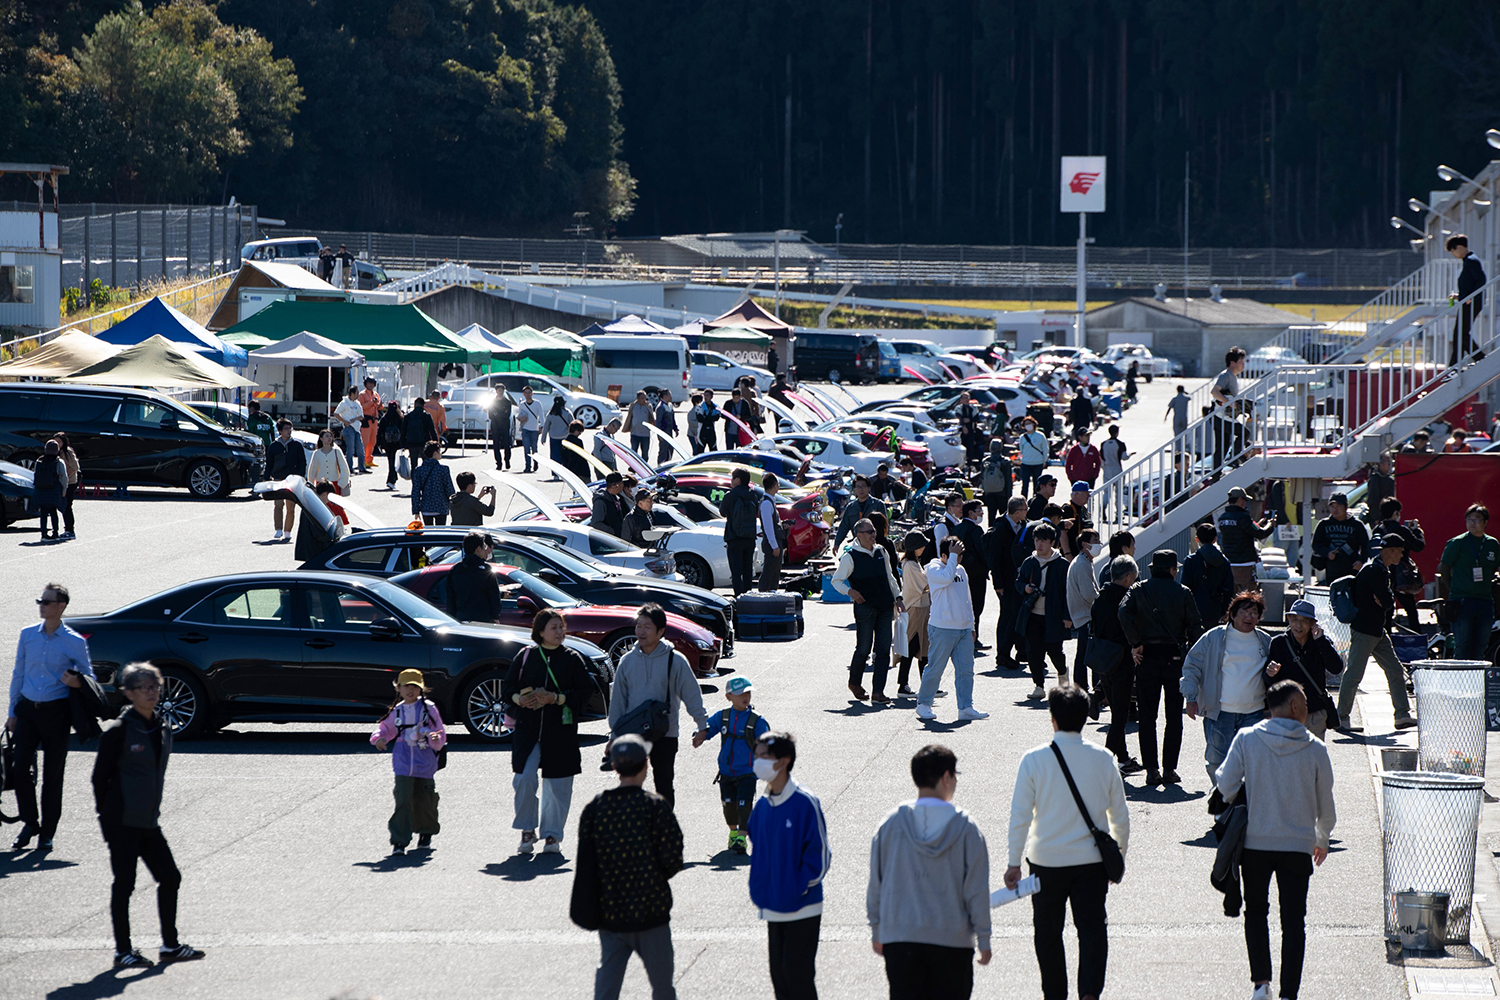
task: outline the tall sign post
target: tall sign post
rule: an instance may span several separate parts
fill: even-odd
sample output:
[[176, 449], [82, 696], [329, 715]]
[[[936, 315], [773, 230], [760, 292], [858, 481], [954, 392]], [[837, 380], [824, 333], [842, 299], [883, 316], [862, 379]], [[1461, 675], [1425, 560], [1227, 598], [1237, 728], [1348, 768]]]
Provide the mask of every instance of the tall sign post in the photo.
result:
[[1079, 231], [1077, 246], [1077, 285], [1076, 316], [1072, 345], [1082, 347], [1085, 343], [1086, 279], [1086, 250], [1088, 242], [1086, 217], [1088, 213], [1101, 213], [1105, 211], [1106, 178], [1106, 156], [1066, 156], [1061, 158], [1060, 199], [1060, 211], [1065, 213], [1074, 212], [1078, 213]]

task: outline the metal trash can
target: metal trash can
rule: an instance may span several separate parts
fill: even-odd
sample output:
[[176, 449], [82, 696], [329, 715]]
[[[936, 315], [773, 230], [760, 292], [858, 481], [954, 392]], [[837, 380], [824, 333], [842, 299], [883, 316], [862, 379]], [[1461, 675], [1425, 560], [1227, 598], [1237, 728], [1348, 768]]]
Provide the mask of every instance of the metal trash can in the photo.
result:
[[1418, 660], [1411, 663], [1418, 720], [1418, 741], [1422, 770], [1484, 776], [1486, 762], [1485, 670], [1492, 665], [1482, 661], [1443, 660]]
[[1436, 892], [1421, 892], [1410, 890], [1395, 893], [1399, 943], [1403, 949], [1417, 951], [1443, 951], [1447, 937], [1449, 898], [1448, 893]]
[[1385, 773], [1381, 773], [1385, 920], [1386, 940], [1399, 941], [1397, 895], [1406, 891], [1448, 894], [1446, 944], [1468, 944], [1475, 868], [1478, 823], [1484, 784], [1482, 777], [1447, 773]]

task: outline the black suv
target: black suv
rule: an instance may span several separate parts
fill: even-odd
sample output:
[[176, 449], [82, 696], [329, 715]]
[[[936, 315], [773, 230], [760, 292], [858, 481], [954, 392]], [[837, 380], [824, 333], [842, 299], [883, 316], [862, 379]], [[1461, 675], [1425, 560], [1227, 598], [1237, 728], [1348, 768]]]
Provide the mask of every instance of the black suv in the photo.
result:
[[0, 460], [32, 468], [51, 435], [65, 431], [80, 463], [81, 483], [186, 487], [196, 497], [215, 498], [254, 483], [254, 470], [263, 459], [264, 445], [256, 435], [224, 428], [162, 394], [140, 389], [33, 383], [0, 384]]
[[798, 332], [793, 342], [793, 360], [799, 379], [854, 383], [874, 381], [879, 373], [880, 353], [878, 340], [874, 334], [825, 331], [812, 332]]

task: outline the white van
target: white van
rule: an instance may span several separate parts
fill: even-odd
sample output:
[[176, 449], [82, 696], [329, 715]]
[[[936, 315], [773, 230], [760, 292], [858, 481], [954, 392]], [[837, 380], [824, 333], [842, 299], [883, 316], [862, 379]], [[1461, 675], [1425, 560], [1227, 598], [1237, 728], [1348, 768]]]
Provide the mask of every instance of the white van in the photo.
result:
[[603, 396], [611, 385], [619, 385], [621, 402], [632, 401], [637, 390], [645, 390], [652, 399], [660, 389], [671, 389], [675, 401], [680, 402], [687, 398], [692, 384], [688, 345], [684, 338], [670, 335], [619, 335], [600, 335], [588, 338], [594, 346], [590, 392]]

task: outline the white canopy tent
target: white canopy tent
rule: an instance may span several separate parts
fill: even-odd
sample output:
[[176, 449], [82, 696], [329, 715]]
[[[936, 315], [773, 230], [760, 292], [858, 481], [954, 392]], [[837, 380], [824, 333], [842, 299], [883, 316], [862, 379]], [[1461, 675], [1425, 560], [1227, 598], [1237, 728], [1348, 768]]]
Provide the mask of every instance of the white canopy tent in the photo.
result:
[[322, 367], [328, 369], [328, 398], [332, 400], [332, 370], [336, 368], [363, 368], [366, 362], [362, 354], [323, 336], [305, 330], [297, 334], [249, 352], [248, 359], [252, 365], [283, 365], [289, 367]]

